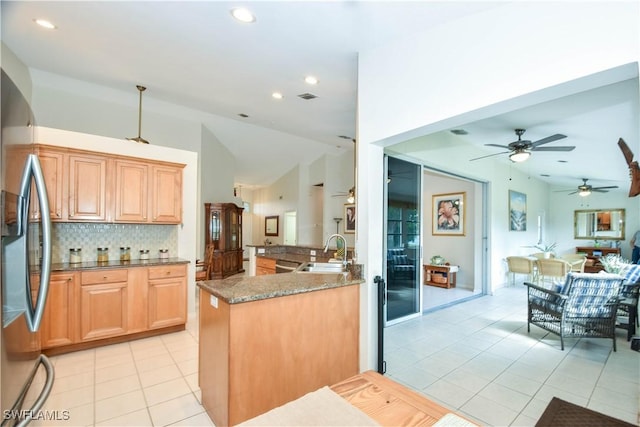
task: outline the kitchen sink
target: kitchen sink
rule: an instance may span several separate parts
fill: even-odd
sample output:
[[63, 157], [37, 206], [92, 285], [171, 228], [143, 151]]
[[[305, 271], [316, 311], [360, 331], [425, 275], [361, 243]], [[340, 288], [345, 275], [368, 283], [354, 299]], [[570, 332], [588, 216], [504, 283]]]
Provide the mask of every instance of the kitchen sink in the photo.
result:
[[341, 263], [329, 262], [307, 262], [299, 266], [294, 272], [297, 273], [321, 273], [330, 274], [343, 273], [348, 271], [345, 265]]

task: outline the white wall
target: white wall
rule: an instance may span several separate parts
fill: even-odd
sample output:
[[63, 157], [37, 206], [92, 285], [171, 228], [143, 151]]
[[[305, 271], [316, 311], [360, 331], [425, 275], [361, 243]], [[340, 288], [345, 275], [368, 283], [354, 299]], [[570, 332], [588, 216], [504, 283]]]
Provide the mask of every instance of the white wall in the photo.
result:
[[[373, 183], [382, 181], [382, 150], [377, 145], [390, 145], [535, 103], [630, 78], [617, 72], [599, 74], [598, 78], [580, 78], [633, 63], [636, 79], [639, 56], [639, 4], [635, 2], [514, 2], [474, 15], [468, 16], [403, 40], [395, 40], [388, 45], [359, 54], [358, 103], [358, 183]], [[507, 182], [503, 170], [479, 170], [490, 166], [473, 166], [450, 157], [436, 162], [430, 154], [427, 162], [444, 170], [464, 171], [466, 175], [489, 182], [489, 211], [490, 219], [489, 252], [493, 269], [505, 255], [500, 248], [506, 243], [519, 246], [535, 240], [529, 231], [518, 238], [499, 228], [506, 211], [506, 195], [509, 188], [527, 193], [532, 210], [545, 210], [549, 203], [541, 193], [539, 183], [523, 181]], [[357, 250], [367, 266], [367, 279], [371, 284], [374, 275], [380, 274], [381, 258], [374, 244], [382, 239], [381, 217], [382, 185], [361, 185], [358, 194], [359, 213], [368, 212], [365, 221], [359, 218]], [[371, 312], [375, 306], [375, 290], [373, 285], [362, 299], [363, 325], [361, 369], [375, 368], [375, 319]]]

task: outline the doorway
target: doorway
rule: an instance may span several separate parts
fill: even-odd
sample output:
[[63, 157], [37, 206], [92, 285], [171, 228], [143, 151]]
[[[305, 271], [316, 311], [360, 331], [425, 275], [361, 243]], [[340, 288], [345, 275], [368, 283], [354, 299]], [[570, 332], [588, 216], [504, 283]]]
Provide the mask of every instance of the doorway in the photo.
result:
[[296, 246], [297, 242], [297, 211], [289, 211], [284, 213], [284, 245]]

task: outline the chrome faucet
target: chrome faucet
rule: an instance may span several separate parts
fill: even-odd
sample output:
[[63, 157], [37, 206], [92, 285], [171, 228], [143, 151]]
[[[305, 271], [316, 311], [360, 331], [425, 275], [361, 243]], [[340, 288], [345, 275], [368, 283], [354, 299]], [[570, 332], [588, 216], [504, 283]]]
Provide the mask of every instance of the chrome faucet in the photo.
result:
[[[347, 259], [347, 250], [346, 239], [340, 234], [331, 234], [327, 239], [326, 244], [324, 250], [325, 254], [327, 252], [329, 248], [329, 244], [332, 238], [336, 238], [336, 240], [341, 239], [343, 244], [344, 252], [342, 255], [342, 263], [345, 267], [348, 264]], [[336, 244], [339, 249], [339, 246], [337, 242]]]

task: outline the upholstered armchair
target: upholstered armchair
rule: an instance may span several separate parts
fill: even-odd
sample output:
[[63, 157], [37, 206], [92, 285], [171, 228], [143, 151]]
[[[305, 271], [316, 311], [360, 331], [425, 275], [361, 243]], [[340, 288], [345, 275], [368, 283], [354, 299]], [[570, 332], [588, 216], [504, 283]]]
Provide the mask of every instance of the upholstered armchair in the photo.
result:
[[640, 297], [640, 265], [636, 264], [627, 264], [621, 269], [619, 274], [623, 277], [623, 283], [620, 289], [617, 316], [617, 322], [616, 326], [627, 330], [627, 341], [630, 341], [631, 337], [635, 334], [636, 327], [640, 325], [638, 317], [638, 304]]
[[528, 282], [524, 282], [528, 289], [528, 314], [527, 325], [529, 333], [531, 323], [560, 337], [561, 349], [564, 350], [564, 338], [570, 337], [581, 338], [610, 338], [613, 342], [613, 350], [616, 351], [615, 329], [619, 290], [624, 279], [619, 275], [606, 273], [579, 273], [569, 272], [565, 282], [560, 289], [548, 289]]
[[389, 272], [390, 272], [392, 277], [397, 277], [401, 274], [404, 276], [411, 277], [415, 274], [416, 268], [414, 260], [409, 259], [404, 250], [405, 249], [388, 249], [387, 259]]

